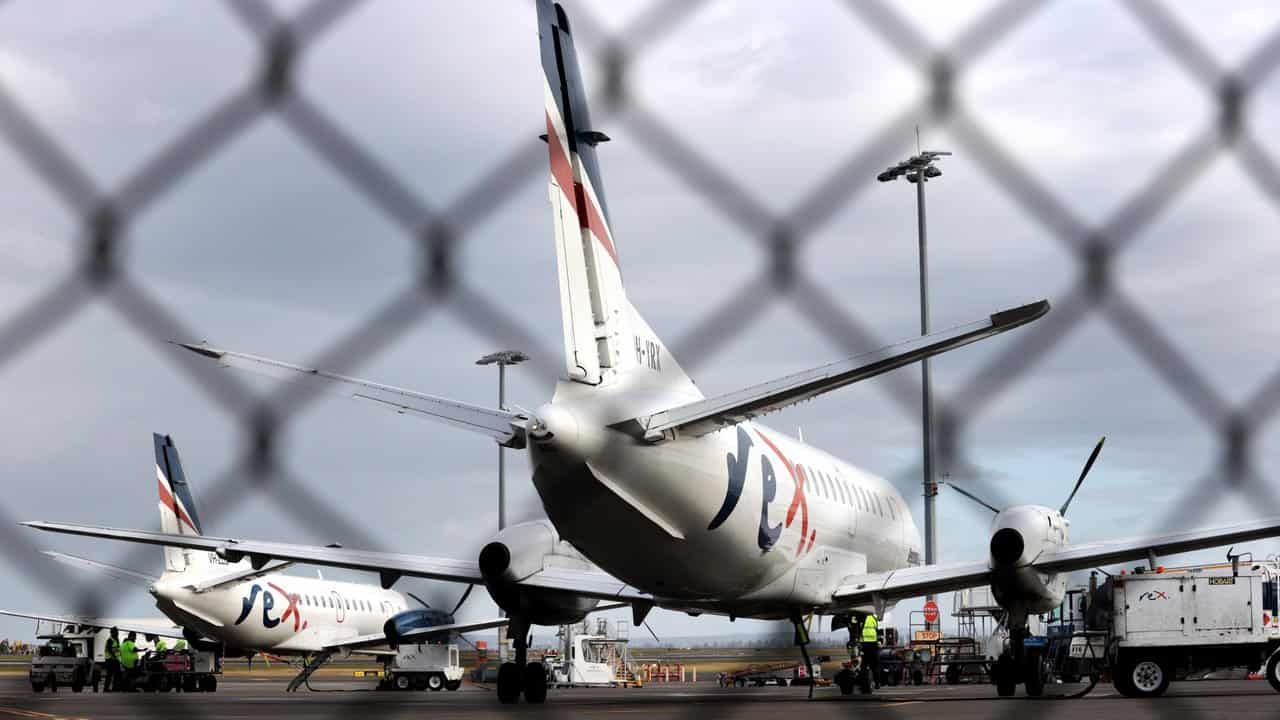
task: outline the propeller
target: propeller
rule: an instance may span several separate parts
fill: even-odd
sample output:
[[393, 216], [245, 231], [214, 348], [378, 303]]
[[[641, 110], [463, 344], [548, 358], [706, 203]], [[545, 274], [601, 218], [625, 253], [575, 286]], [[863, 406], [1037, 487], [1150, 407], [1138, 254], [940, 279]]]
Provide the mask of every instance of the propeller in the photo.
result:
[[990, 510], [995, 514], [999, 514], [1000, 510], [993, 505], [982, 499], [978, 496], [948, 480], [944, 480], [939, 484], [946, 484], [954, 490], [981, 506]]
[[1102, 448], [1106, 438], [1102, 436], [1090, 455], [1071, 493], [1060, 509], [1060, 514], [1065, 515], [1069, 506], [1076, 495], [1087, 475], [1090, 471]]
[[[474, 588], [474, 585], [468, 585], [452, 609], [449, 614], [452, 618], [461, 608], [468, 598]], [[404, 593], [419, 603], [425, 608], [431, 609], [433, 606], [421, 597], [411, 592]]]

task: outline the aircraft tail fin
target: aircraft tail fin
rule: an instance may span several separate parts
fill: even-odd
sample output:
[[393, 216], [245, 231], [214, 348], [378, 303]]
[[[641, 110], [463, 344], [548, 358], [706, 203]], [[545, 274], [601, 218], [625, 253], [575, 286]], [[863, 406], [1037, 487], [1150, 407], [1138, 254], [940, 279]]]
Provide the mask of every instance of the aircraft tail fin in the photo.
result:
[[[197, 506], [181, 464], [176, 446], [168, 435], [153, 434], [161, 525], [161, 531], [169, 533], [198, 536], [203, 534]], [[194, 571], [202, 574], [208, 570], [211, 563], [207, 553], [166, 546], [163, 550], [165, 562], [165, 573], [184, 573]]]
[[618, 252], [597, 157], [597, 145], [610, 140], [591, 120], [569, 20], [562, 6], [549, 0], [536, 0], [544, 86], [546, 121], [550, 166], [549, 197], [553, 212], [565, 355], [565, 366], [567, 379], [590, 385], [600, 385], [615, 376], [638, 372], [655, 373], [658, 380], [686, 384], [690, 381], [628, 300], [624, 290]]

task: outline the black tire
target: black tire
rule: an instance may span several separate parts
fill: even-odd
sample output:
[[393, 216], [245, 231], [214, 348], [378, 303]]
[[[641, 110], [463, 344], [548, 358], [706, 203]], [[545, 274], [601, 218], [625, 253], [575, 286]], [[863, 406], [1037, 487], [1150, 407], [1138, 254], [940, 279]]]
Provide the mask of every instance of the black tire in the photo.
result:
[[871, 672], [868, 668], [864, 668], [858, 675], [858, 687], [861, 695], [869, 695], [873, 693]]
[[453, 681], [446, 681], [444, 686], [446, 690], [451, 691], [455, 691], [459, 690], [462, 683], [461, 680], [455, 680]]
[[962, 670], [961, 666], [953, 663], [948, 665], [945, 674], [945, 680], [948, 685], [959, 685], [962, 678]]
[[71, 688], [73, 693], [79, 693], [83, 691], [85, 684], [85, 678], [83, 670], [77, 670], [73, 675], [71, 683]]
[[837, 672], [834, 678], [834, 682], [839, 689], [842, 695], [852, 695], [855, 684], [855, 679], [851, 670], [844, 668]]
[[434, 692], [437, 692], [443, 690], [445, 685], [445, 679], [442, 674], [432, 673], [426, 679], [426, 688]]
[[212, 675], [203, 675], [199, 683], [199, 691], [211, 693], [216, 692], [217, 684], [217, 678]]
[[1126, 664], [1127, 683], [1132, 690], [1134, 698], [1153, 698], [1161, 696], [1168, 688], [1171, 678], [1171, 670], [1166, 660], [1152, 656], [1141, 656]]
[[398, 674], [394, 676], [393, 683], [396, 690], [405, 691], [410, 690], [413, 685], [413, 680], [408, 674]]
[[186, 675], [182, 681], [182, 688], [183, 692], [190, 693], [196, 692], [198, 690], [197, 679], [194, 675]]
[[1280, 693], [1280, 650], [1273, 653], [1266, 664], [1266, 672], [1267, 680], [1274, 690]]
[[1026, 661], [1027, 665], [1025, 672], [1025, 689], [1028, 697], [1043, 697], [1046, 681], [1044, 666], [1040, 653], [1028, 653]]
[[541, 662], [530, 662], [524, 667], [523, 686], [526, 702], [533, 704], [540, 704], [545, 702], [548, 688], [546, 668]]
[[520, 669], [515, 663], [507, 662], [499, 667], [496, 692], [499, 702], [505, 704], [512, 704], [518, 701], [522, 690], [521, 673]]
[[425, 674], [414, 674], [411, 679], [413, 691], [425, 691], [428, 686], [428, 676]]
[[33, 692], [37, 693], [41, 693], [45, 690], [46, 686], [44, 682], [31, 681], [31, 685]]
[[917, 686], [922, 686], [924, 683], [924, 674], [922, 670], [917, 669], [912, 671], [911, 678], [913, 684]]
[[1003, 654], [996, 662], [992, 669], [993, 680], [997, 688], [998, 697], [1011, 697], [1015, 695], [1017, 682], [1015, 663], [1009, 655]]

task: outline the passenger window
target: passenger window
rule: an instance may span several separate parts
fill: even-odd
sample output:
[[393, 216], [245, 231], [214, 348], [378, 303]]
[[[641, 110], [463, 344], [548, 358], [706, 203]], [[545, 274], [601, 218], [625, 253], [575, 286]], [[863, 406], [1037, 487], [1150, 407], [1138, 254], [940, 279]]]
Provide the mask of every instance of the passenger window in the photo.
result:
[[886, 504], [889, 509], [891, 519], [896, 520], [896, 502], [890, 497], [886, 499]]
[[885, 517], [885, 513], [883, 507], [881, 503], [881, 498], [878, 493], [874, 493], [875, 504], [877, 509], [877, 512], [881, 517]]

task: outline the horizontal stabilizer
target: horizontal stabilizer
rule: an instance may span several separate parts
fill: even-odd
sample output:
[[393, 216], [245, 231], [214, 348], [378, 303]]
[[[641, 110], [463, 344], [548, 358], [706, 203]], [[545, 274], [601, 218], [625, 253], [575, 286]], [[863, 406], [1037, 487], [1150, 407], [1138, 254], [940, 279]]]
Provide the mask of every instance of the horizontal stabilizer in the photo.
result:
[[261, 357], [194, 344], [176, 343], [183, 348], [216, 361], [222, 366], [256, 373], [367, 401], [402, 414], [409, 413], [489, 436], [503, 446], [518, 448], [524, 446], [526, 416], [501, 410], [492, 409], [364, 380], [344, 376], [318, 369], [294, 365]]
[[99, 576], [113, 579], [140, 587], [149, 588], [158, 578], [133, 570], [112, 565], [60, 552], [45, 550], [43, 554], [58, 562], [84, 570]]
[[915, 339], [720, 396], [706, 399], [637, 419], [647, 440], [656, 441], [675, 432], [699, 436], [736, 424], [915, 362], [1015, 328], [1036, 320], [1049, 311], [1047, 299], [1035, 303], [997, 313], [984, 320]]

